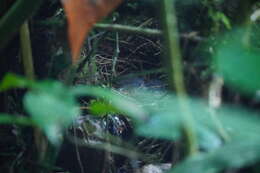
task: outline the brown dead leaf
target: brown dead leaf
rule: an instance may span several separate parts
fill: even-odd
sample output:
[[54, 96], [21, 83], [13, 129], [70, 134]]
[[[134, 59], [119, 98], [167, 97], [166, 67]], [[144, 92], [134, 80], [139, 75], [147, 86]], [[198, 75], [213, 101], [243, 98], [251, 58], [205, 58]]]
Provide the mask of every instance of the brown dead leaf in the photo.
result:
[[107, 15], [123, 1], [121, 0], [61, 0], [62, 3], [66, 13], [68, 22], [68, 34], [72, 55], [72, 60], [74, 64], [78, 59], [81, 47], [87, 35], [95, 23]]

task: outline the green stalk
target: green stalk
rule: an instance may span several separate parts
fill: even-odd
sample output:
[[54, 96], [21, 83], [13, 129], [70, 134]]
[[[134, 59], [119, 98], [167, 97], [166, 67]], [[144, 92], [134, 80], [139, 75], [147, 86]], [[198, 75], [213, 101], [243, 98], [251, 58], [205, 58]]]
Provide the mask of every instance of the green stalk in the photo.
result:
[[[28, 23], [27, 21], [21, 26], [20, 31], [20, 43], [21, 53], [24, 69], [25, 75], [27, 79], [31, 80], [35, 80], [35, 75], [33, 63], [33, 59], [31, 45], [30, 35]], [[40, 163], [44, 163], [44, 162], [52, 160], [52, 159], [49, 158], [49, 150], [51, 149], [46, 138], [40, 129], [36, 127], [34, 130], [34, 139], [37, 151], [38, 151], [38, 158]], [[50, 171], [42, 171], [37, 169], [37, 171], [41, 173], [48, 172]], [[52, 155], [55, 152], [52, 152], [51, 157]]]
[[34, 71], [33, 61], [31, 45], [30, 39], [30, 35], [29, 31], [28, 22], [26, 22], [21, 26], [20, 31], [20, 42], [22, 58], [24, 69], [25, 75], [27, 78], [28, 79], [34, 80], [35, 76]]
[[176, 89], [175, 90], [179, 100], [179, 105], [181, 109], [184, 121], [184, 133], [185, 133], [188, 145], [187, 144], [188, 154], [195, 154], [198, 150], [197, 138], [196, 137], [193, 118], [191, 114], [190, 109], [187, 102], [187, 95], [184, 82], [182, 68], [183, 70], [182, 64], [182, 60], [179, 43], [178, 37], [177, 24], [177, 20], [175, 14], [174, 4], [174, 0], [162, 0], [163, 11], [164, 15], [164, 26], [165, 32], [164, 34], [165, 38], [167, 47], [168, 45], [168, 50], [167, 50], [169, 58], [166, 59], [166, 63], [168, 66], [169, 84], [172, 90]]

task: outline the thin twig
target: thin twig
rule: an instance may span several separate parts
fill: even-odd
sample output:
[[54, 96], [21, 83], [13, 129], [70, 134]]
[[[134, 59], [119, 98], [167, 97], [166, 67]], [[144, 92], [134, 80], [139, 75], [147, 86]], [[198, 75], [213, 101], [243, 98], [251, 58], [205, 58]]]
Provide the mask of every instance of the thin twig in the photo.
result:
[[[95, 29], [99, 29], [103, 30], [108, 31], [123, 33], [138, 35], [142, 35], [150, 37], [154, 37], [158, 38], [163, 37], [163, 33], [162, 31], [158, 29], [144, 28], [142, 24], [139, 26], [133, 26], [118, 24], [96, 23], [93, 28]], [[187, 33], [183, 33], [179, 35], [180, 37], [180, 38], [189, 40], [198, 41], [203, 41], [206, 39], [198, 35], [198, 33], [194, 31], [191, 32]], [[61, 27], [66, 24], [64, 23], [66, 22], [54, 21], [47, 22], [38, 22], [38, 24], [46, 26], [61, 26]]]
[[113, 58], [112, 59], [112, 73], [115, 78], [116, 75], [116, 65], [120, 51], [119, 46], [119, 35], [117, 31], [116, 33], [116, 47]]
[[[146, 28], [131, 26], [124, 25], [118, 24], [112, 24], [98, 23], [94, 25], [95, 30], [96, 29], [101, 29], [109, 31], [126, 33], [129, 34], [135, 34], [148, 36], [153, 37], [161, 37], [163, 36], [163, 32], [161, 30], [155, 29]], [[201, 41], [206, 40], [202, 37], [198, 36], [198, 33], [193, 31], [194, 32], [180, 34], [180, 37], [184, 39], [192, 40], [197, 41]]]
[[94, 28], [99, 29], [104, 29], [108, 31], [112, 31], [121, 32], [137, 34], [152, 36], [156, 37], [160, 37], [162, 35], [162, 31], [155, 29], [144, 28], [138, 27], [129, 26], [117, 24], [109, 24], [99, 23], [94, 25]]

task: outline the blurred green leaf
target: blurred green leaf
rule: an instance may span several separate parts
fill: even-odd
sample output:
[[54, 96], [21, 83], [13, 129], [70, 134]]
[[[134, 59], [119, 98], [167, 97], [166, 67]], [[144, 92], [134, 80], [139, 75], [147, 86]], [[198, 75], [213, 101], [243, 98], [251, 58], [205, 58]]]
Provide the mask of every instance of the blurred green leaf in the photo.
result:
[[15, 88], [22, 88], [37, 89], [42, 91], [51, 92], [55, 94], [56, 94], [63, 91], [64, 90], [59, 90], [63, 87], [64, 87], [62, 83], [49, 80], [37, 81], [29, 80], [26, 78], [22, 76], [17, 75], [12, 73], [7, 73], [9, 74], [6, 74], [0, 84], [0, 92], [3, 91]]
[[153, 114], [149, 120], [144, 124], [139, 125], [136, 130], [138, 134], [143, 136], [152, 137], [163, 139], [175, 140], [181, 136], [181, 128], [183, 123], [181, 121], [181, 117], [178, 115], [177, 115], [174, 113], [169, 114], [169, 112], [167, 113], [160, 112], [157, 114]]
[[[224, 106], [215, 112], [212, 112], [207, 104], [202, 100], [194, 98], [186, 100], [195, 122], [195, 127], [198, 140], [201, 147], [207, 150], [217, 149], [222, 144], [221, 138], [223, 138], [222, 133], [224, 131], [230, 140], [234, 140], [247, 138], [249, 140], [259, 138], [258, 132], [260, 131], [260, 120], [258, 113], [244, 109], [245, 108], [230, 106]], [[156, 96], [153, 92], [144, 91], [140, 91], [139, 96], [135, 93], [134, 97], [138, 102], [143, 104], [143, 108], [150, 113], [150, 117], [144, 123], [139, 125], [136, 130], [139, 135], [175, 140], [181, 136], [185, 121], [183, 119], [184, 115], [180, 108], [177, 96], [167, 94], [167, 95]], [[149, 104], [144, 100], [153, 100]]]
[[98, 100], [95, 100], [91, 101], [91, 102], [89, 106], [90, 113], [94, 115], [100, 116], [104, 116], [108, 114], [112, 114], [119, 113], [119, 111], [114, 107], [110, 104], [104, 101]]
[[201, 126], [197, 126], [197, 130], [198, 130], [197, 136], [199, 143], [200, 148], [204, 150], [205, 151], [211, 151], [220, 147], [222, 144], [223, 143], [221, 137], [214, 131], [208, 128]]
[[129, 116], [138, 122], [140, 121], [144, 121], [147, 117], [147, 112], [143, 109], [141, 104], [136, 100], [130, 97], [123, 95], [116, 91], [105, 88], [89, 86], [77, 86], [72, 89], [72, 94], [76, 96], [85, 96], [83, 95], [95, 97], [102, 99], [112, 105], [119, 111], [123, 114]]
[[31, 86], [35, 85], [34, 84], [33, 81], [28, 80], [20, 76], [10, 73], [6, 75], [5, 76], [1, 82], [0, 85], [0, 91], [4, 91], [9, 89], [18, 88], [25, 88]]
[[[136, 120], [136, 132], [140, 135], [151, 137], [161, 138], [175, 140], [182, 135], [182, 131], [185, 124], [183, 112], [180, 108], [178, 98], [174, 95], [161, 92], [138, 90], [129, 91], [130, 95], [126, 97], [108, 89], [94, 87], [83, 86], [77, 87], [73, 90], [75, 95], [87, 95], [101, 98], [107, 101], [124, 113]], [[259, 138], [258, 131], [260, 131], [260, 119], [257, 113], [243, 109], [243, 108], [228, 106], [224, 106], [218, 110], [213, 114], [208, 105], [201, 100], [193, 98], [187, 100], [187, 104], [188, 104], [195, 121], [195, 127], [198, 140], [201, 147], [207, 150], [217, 149], [221, 145], [222, 131], [226, 132], [230, 140], [234, 140], [247, 138], [249, 140]], [[211, 117], [215, 116], [215, 118]]]
[[232, 27], [229, 19], [225, 14], [221, 12], [217, 12], [216, 14], [216, 18], [218, 18], [215, 20], [220, 20], [225, 26], [227, 29], [231, 29]]
[[31, 91], [27, 93], [24, 99], [24, 105], [26, 109], [31, 116], [33, 120], [39, 127], [43, 129], [50, 141], [54, 144], [59, 144], [61, 141], [62, 133], [73, 121], [80, 113], [78, 106], [74, 97], [70, 90], [58, 82], [45, 81], [38, 84], [37, 88], [36, 88]]
[[31, 118], [23, 116], [19, 116], [11, 115], [3, 113], [0, 113], [0, 124], [14, 124], [26, 126], [35, 126], [35, 124], [31, 119]]
[[248, 31], [244, 29], [238, 29], [228, 33], [220, 39], [214, 58], [214, 62], [216, 66], [217, 72], [222, 75], [227, 83], [236, 88], [244, 92], [249, 93], [253, 93], [260, 89], [260, 60], [259, 56], [260, 52], [260, 49], [255, 47], [254, 45], [250, 45], [249, 39], [250, 39]]
[[259, 161], [260, 157], [260, 142], [259, 137], [258, 139], [247, 141], [249, 140], [240, 140], [231, 142], [220, 148], [208, 153], [198, 154], [194, 156], [187, 159], [179, 164], [173, 169], [168, 173], [191, 173], [189, 172], [196, 173], [216, 173], [222, 171], [220, 170], [235, 168], [240, 168], [244, 166], [251, 165]]

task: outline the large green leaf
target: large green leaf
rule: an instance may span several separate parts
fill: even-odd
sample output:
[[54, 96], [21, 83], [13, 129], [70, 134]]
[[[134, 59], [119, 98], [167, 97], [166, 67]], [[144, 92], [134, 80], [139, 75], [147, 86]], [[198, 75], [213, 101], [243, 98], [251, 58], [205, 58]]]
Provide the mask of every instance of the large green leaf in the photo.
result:
[[137, 100], [125, 95], [123, 95], [116, 91], [105, 88], [90, 86], [85, 86], [81, 85], [83, 86], [78, 86], [72, 89], [72, 91], [73, 95], [78, 96], [83, 96], [85, 95], [100, 98], [106, 101], [113, 106], [119, 111], [122, 113], [131, 117], [138, 122], [143, 121], [147, 118], [147, 112], [142, 108], [142, 104], [137, 101]]
[[[184, 115], [185, 112], [181, 109], [178, 98], [174, 95], [161, 92], [139, 90], [129, 91], [130, 95], [126, 97], [108, 89], [85, 86], [74, 88], [74, 94], [87, 95], [101, 98], [107, 101], [114, 106], [127, 115], [128, 115], [136, 120], [136, 132], [140, 135], [151, 137], [161, 138], [175, 140], [182, 135], [182, 130], [185, 126]], [[221, 138], [228, 140], [234, 140], [247, 138], [249, 140], [259, 138], [258, 131], [260, 131], [260, 119], [257, 113], [237, 107], [229, 106], [224, 106], [215, 112], [209, 108], [207, 104], [203, 102], [203, 100], [192, 98], [194, 99], [187, 99], [187, 104], [194, 121], [197, 137], [201, 147], [207, 150], [215, 149], [221, 145]]]
[[76, 116], [80, 114], [79, 108], [76, 102], [76, 98], [72, 91], [69, 87], [64, 86], [61, 82], [44, 80], [46, 81], [32, 81], [17, 75], [11, 74], [7, 74], [4, 78], [0, 85], [0, 91], [3, 91], [14, 88], [29, 88], [31, 91], [27, 92], [24, 98], [24, 104], [25, 108], [31, 116], [32, 120], [31, 122], [25, 118], [20, 118], [0, 117], [0, 124], [2, 119], [6, 123], [13, 121], [13, 123], [27, 123], [32, 123], [36, 125], [42, 129], [53, 144], [57, 144], [61, 142], [62, 132], [72, 123]]
[[248, 31], [244, 29], [238, 29], [225, 34], [219, 41], [214, 59], [215, 65], [218, 73], [222, 75], [227, 83], [232, 86], [244, 92], [250, 93], [254, 93], [256, 91], [260, 89], [260, 60], [259, 56], [260, 52], [260, 49], [250, 43], [250, 39], [254, 33], [250, 33], [250, 36]]
[[189, 172], [196, 173], [216, 173], [228, 168], [240, 168], [247, 165], [251, 165], [255, 163], [260, 160], [260, 142], [259, 138], [254, 140], [241, 140], [232, 142], [218, 149], [208, 153], [198, 154], [192, 157], [191, 157], [177, 165], [173, 170], [169, 171], [169, 173], [191, 173]]
[[89, 109], [90, 113], [97, 116], [101, 116], [101, 117], [109, 114], [113, 114], [120, 113], [120, 111], [117, 111], [117, 109], [115, 107], [108, 103], [104, 101], [98, 100], [92, 100], [89, 105]]
[[[211, 110], [207, 104], [202, 100], [194, 98], [186, 99], [188, 105], [186, 108], [190, 110], [191, 115], [193, 118], [197, 137], [200, 147], [206, 150], [213, 150], [221, 146], [223, 139], [232, 141], [233, 140], [237, 140], [246, 139], [251, 140], [256, 139], [260, 139], [258, 132], [260, 131], [260, 122], [259, 113], [247, 110], [241, 107], [237, 107], [229, 105], [226, 105], [217, 110]], [[184, 113], [187, 113], [180, 108], [180, 104], [177, 97], [171, 94], [156, 94], [155, 92], [143, 91], [136, 92], [133, 96], [138, 102], [142, 104], [142, 108], [148, 112], [150, 112], [150, 115], [145, 122], [141, 123], [137, 126], [136, 130], [139, 135], [174, 140], [178, 139], [182, 134], [182, 129], [186, 126]]]
[[33, 120], [39, 127], [43, 129], [50, 141], [54, 144], [59, 144], [61, 141], [62, 133], [73, 121], [80, 113], [80, 111], [73, 94], [72, 94], [70, 90], [60, 83], [58, 82], [45, 81], [41, 83], [38, 83], [38, 87], [27, 93], [24, 99], [24, 105], [29, 114], [31, 115]]
[[[150, 100], [150, 104], [143, 102], [145, 104], [145, 108], [151, 111], [150, 118], [146, 122], [136, 128], [137, 133], [140, 135], [165, 139], [171, 140], [175, 140], [182, 136], [183, 132], [183, 128], [186, 126], [185, 122], [185, 116], [179, 102], [178, 98], [174, 95], [169, 94], [165, 95], [156, 95], [152, 92], [147, 92], [141, 91], [140, 93], [141, 97], [135, 95], [135, 97], [138, 101], [143, 100], [146, 98], [146, 100]], [[211, 150], [217, 148], [222, 144], [221, 139], [214, 128], [215, 124], [213, 123], [207, 126], [202, 122], [207, 122], [206, 124], [211, 121], [211, 119], [208, 113], [206, 105], [200, 103], [199, 99], [189, 99], [185, 101], [189, 106], [190, 111], [192, 116], [196, 120], [194, 121], [195, 127], [195, 133], [199, 143], [200, 147], [206, 150]], [[201, 117], [198, 121], [196, 117]]]

